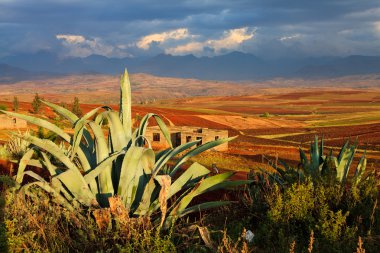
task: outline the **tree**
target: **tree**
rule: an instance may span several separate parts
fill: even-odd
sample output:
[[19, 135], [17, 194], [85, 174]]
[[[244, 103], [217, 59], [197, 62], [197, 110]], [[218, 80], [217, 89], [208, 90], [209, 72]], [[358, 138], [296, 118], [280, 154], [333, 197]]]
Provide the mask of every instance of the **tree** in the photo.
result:
[[42, 103], [40, 98], [38, 94], [39, 93], [36, 93], [33, 101], [32, 102], [33, 113], [37, 114], [40, 111]]
[[82, 116], [82, 113], [79, 102], [79, 98], [77, 97], [76, 98], [75, 96], [73, 105], [72, 109], [72, 112], [79, 117]]
[[19, 102], [17, 96], [14, 96], [13, 105], [13, 111], [17, 112], [19, 109]]

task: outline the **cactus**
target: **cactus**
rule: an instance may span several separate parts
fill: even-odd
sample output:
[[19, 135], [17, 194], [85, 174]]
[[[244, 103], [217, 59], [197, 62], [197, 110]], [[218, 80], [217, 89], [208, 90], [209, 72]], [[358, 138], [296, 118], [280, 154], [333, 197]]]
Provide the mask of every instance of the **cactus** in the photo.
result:
[[[313, 181], [322, 180], [334, 180], [339, 181], [343, 186], [347, 181], [348, 175], [351, 168], [351, 165], [357, 149], [357, 139], [351, 146], [348, 139], [340, 150], [339, 154], [336, 158], [331, 151], [326, 156], [324, 153], [324, 141], [323, 136], [319, 146], [318, 136], [315, 136], [314, 141], [311, 142], [310, 151], [310, 160], [307, 156], [303, 149], [299, 147], [300, 157], [300, 162], [298, 168], [294, 168], [281, 161], [282, 167], [272, 164], [278, 173], [279, 174], [270, 174], [270, 177], [274, 179], [282, 185], [289, 183], [287, 179], [291, 178], [299, 180], [303, 180], [307, 177], [311, 177]], [[359, 183], [366, 168], [366, 152], [364, 152], [355, 170], [354, 176], [352, 180], [352, 185], [353, 187]]]
[[[37, 185], [50, 193], [55, 201], [70, 209], [88, 207], [109, 207], [109, 197], [118, 195], [131, 216], [149, 216], [160, 211], [160, 207], [165, 206], [164, 214], [166, 227], [172, 223], [177, 218], [195, 211], [227, 204], [225, 201], [219, 201], [203, 203], [192, 207], [188, 207], [194, 197], [214, 189], [243, 184], [248, 181], [227, 181], [234, 174], [230, 172], [208, 177], [210, 170], [195, 162], [186, 170], [180, 170], [182, 164], [192, 157], [208, 149], [234, 139], [234, 137], [214, 141], [195, 147], [198, 141], [187, 143], [175, 148], [171, 144], [170, 134], [164, 122], [158, 115], [150, 113], [143, 117], [139, 127], [133, 131], [131, 115], [131, 89], [128, 74], [126, 70], [121, 77], [121, 87], [120, 108], [119, 112], [115, 111], [108, 107], [96, 108], [87, 113], [81, 118], [63, 107], [45, 101], [41, 101], [72, 123], [74, 132], [71, 136], [54, 124], [39, 118], [12, 112], [3, 112], [11, 116], [17, 117], [44, 128], [56, 134], [64, 140], [65, 150], [50, 140], [28, 135], [20, 137], [34, 145], [20, 161], [16, 181], [20, 189], [27, 192], [30, 186]], [[170, 148], [156, 154], [152, 149], [148, 140], [144, 137], [147, 126], [150, 119], [154, 119], [160, 128]], [[51, 177], [50, 183], [34, 172], [25, 170], [28, 164], [47, 169]], [[187, 152], [178, 159], [172, 169], [167, 170], [167, 162], [182, 152]], [[21, 186], [25, 174], [35, 178], [34, 182]], [[101, 127], [104, 120], [108, 121], [108, 138], [104, 133]], [[63, 166], [54, 166], [48, 156], [54, 156]], [[37, 149], [42, 155], [40, 160], [31, 159]], [[174, 202], [172, 198], [180, 193], [179, 197]], [[162, 197], [161, 189], [165, 189], [164, 197]], [[167, 205], [162, 203], [162, 199], [167, 200]], [[95, 116], [95, 120], [89, 120]]]

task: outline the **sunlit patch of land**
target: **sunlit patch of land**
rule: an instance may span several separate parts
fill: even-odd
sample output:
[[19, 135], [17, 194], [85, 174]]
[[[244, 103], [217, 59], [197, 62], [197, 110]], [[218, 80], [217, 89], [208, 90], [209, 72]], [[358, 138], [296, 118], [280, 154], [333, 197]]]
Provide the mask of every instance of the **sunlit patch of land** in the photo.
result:
[[[229, 130], [229, 136], [239, 136], [236, 140], [230, 143], [228, 155], [232, 155], [240, 159], [241, 170], [257, 167], [263, 160], [262, 154], [289, 161], [298, 161], [298, 147], [302, 146], [307, 150], [310, 142], [316, 134], [324, 137], [326, 146], [337, 151], [347, 138], [358, 137], [360, 154], [366, 148], [370, 164], [380, 164], [380, 79], [366, 77], [344, 78], [320, 81], [282, 80], [274, 80], [261, 83], [235, 83], [173, 78], [155, 77], [143, 74], [132, 75], [132, 90], [134, 99], [133, 117], [137, 118], [151, 112], [162, 115], [169, 125], [186, 125]], [[82, 111], [86, 112], [100, 105], [107, 104], [116, 109], [119, 91], [117, 77], [97, 75], [86, 75], [52, 79], [39, 82], [31, 81], [2, 86], [0, 103], [11, 109], [13, 97], [17, 95], [20, 101], [20, 112], [31, 112], [31, 101], [37, 91], [46, 100], [57, 103], [63, 102], [71, 104], [75, 95], [80, 98]], [[42, 116], [54, 121], [55, 113], [44, 107], [41, 112]], [[2, 130], [0, 134], [1, 139], [6, 139], [9, 132]], [[66, 131], [70, 130], [67, 124]]]

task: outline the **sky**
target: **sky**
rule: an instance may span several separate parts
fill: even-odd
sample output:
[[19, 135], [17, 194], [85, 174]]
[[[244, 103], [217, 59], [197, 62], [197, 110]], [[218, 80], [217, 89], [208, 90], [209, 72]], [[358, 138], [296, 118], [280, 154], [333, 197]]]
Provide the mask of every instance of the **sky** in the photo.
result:
[[103, 55], [109, 57], [129, 57], [152, 56], [162, 53], [177, 55], [215, 56], [234, 51], [251, 53], [263, 58], [304, 57], [363, 55], [380, 55], [380, 0], [203, 0], [180, 1], [176, 0], [61, 0], [0, 0], [0, 57], [24, 53], [34, 53], [42, 50], [56, 53], [62, 57], [74, 56], [83, 57], [93, 54]]

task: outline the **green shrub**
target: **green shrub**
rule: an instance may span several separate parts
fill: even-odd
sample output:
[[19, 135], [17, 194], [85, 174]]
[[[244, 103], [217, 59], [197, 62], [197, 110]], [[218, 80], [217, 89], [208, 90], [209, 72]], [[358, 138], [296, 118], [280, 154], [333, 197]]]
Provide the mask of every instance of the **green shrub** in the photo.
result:
[[267, 118], [271, 117], [270, 113], [268, 112], [264, 112], [264, 113], [259, 115], [260, 117]]
[[[306, 159], [306, 154], [300, 149], [300, 166], [296, 169], [282, 162], [282, 167], [274, 166], [277, 172], [273, 173], [264, 172], [249, 175], [254, 181], [249, 188], [252, 199], [251, 210], [251, 222], [256, 232], [255, 244], [269, 252], [288, 252], [290, 245], [295, 241], [295, 251], [304, 252], [308, 249], [309, 237], [313, 230], [315, 239], [313, 252], [351, 252], [355, 250], [358, 236], [364, 237], [364, 246], [368, 252], [376, 252], [377, 245], [370, 242], [372, 237], [380, 235], [378, 203], [379, 194], [378, 189], [379, 183], [378, 176], [374, 171], [364, 174], [366, 162], [365, 156], [361, 157], [353, 177], [348, 177], [350, 166], [356, 150], [356, 144], [351, 146], [346, 143], [337, 158], [330, 154], [324, 156], [323, 147], [323, 139], [320, 148], [317, 140], [311, 144], [310, 160]], [[365, 241], [369, 241], [368, 246]]]
[[9, 152], [7, 146], [8, 145], [0, 145], [0, 159], [8, 159], [9, 157]]
[[[29, 197], [24, 198], [22, 194], [12, 192], [8, 191], [6, 195], [6, 204], [4, 210], [5, 227], [2, 228], [6, 230], [0, 241], [3, 249], [7, 248], [9, 252], [119, 252], [176, 252], [175, 246], [171, 240], [171, 235], [160, 232], [153, 228], [150, 224], [143, 220], [130, 220], [130, 224], [122, 224], [115, 220], [113, 222], [114, 226], [101, 230], [89, 212], [83, 213], [68, 210], [57, 204], [51, 203], [49, 197], [39, 189], [31, 189]], [[33, 198], [38, 198], [38, 202], [34, 201]]]

